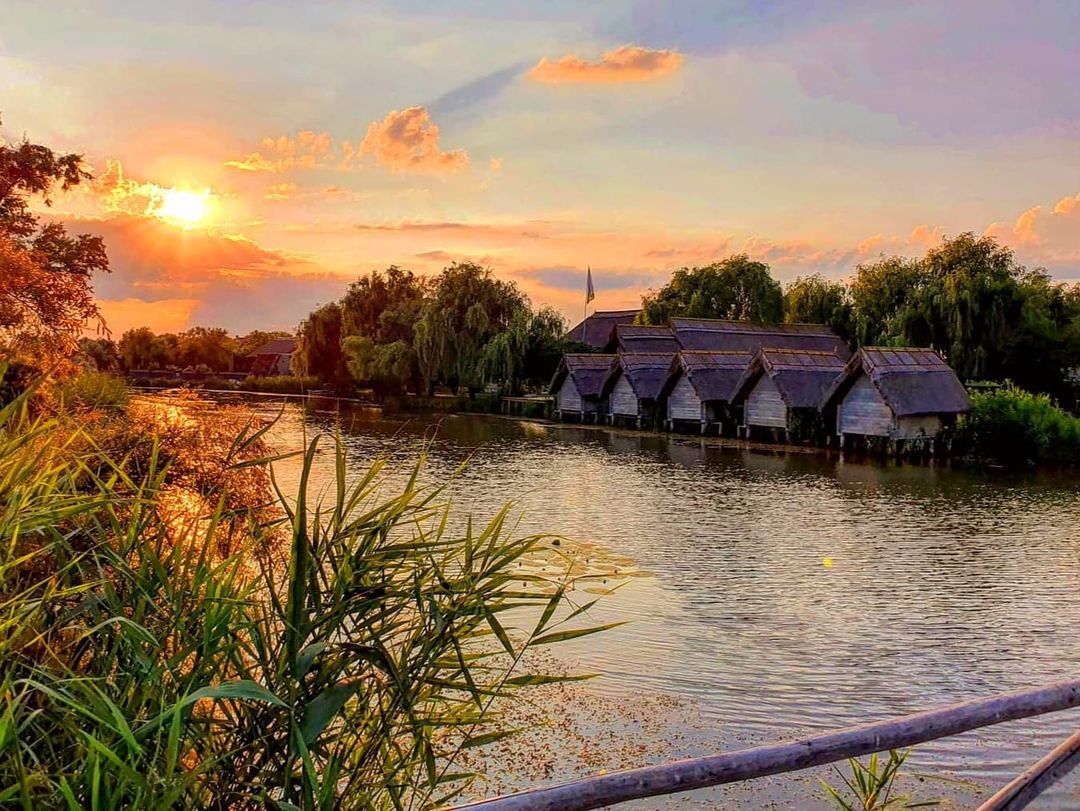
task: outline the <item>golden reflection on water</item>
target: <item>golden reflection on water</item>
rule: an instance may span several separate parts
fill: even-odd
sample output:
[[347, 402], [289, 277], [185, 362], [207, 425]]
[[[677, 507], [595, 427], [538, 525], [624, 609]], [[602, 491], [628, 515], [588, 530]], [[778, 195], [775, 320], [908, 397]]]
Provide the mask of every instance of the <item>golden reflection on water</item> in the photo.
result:
[[[629, 622], [611, 632], [570, 642], [555, 652], [571, 669], [604, 673], [589, 685], [551, 693], [561, 723], [605, 737], [621, 732], [593, 716], [625, 710], [630, 718], [657, 696], [671, 696], [702, 728], [663, 725], [653, 732], [671, 745], [647, 746], [639, 758], [711, 752], [884, 717], [1080, 675], [1080, 628], [1073, 620], [1080, 598], [1080, 487], [1071, 477], [987, 476], [977, 472], [737, 450], [696, 440], [482, 417], [385, 416], [373, 409], [329, 409], [325, 403], [288, 406], [269, 434], [277, 450], [296, 450], [313, 432], [341, 430], [352, 472], [364, 471], [374, 458], [389, 458], [388, 487], [406, 475], [422, 446], [429, 453], [425, 482], [446, 483], [458, 513], [489, 517], [512, 498], [521, 533], [555, 533], [561, 545], [547, 544], [524, 565], [542, 575], [568, 558], [582, 594], [605, 594], [590, 614], [591, 623]], [[999, 782], [1016, 774], [1071, 733], [1076, 720], [1063, 713], [917, 747], [910, 765], [933, 776]], [[1046, 808], [1073, 808], [1073, 779], [1044, 802]], [[330, 452], [317, 457], [316, 487], [326, 486], [333, 468]], [[586, 769], [637, 765], [633, 754], [621, 749], [622, 762], [588, 759]], [[284, 490], [295, 484], [295, 461], [277, 466]], [[813, 784], [797, 808], [824, 807]], [[280, 404], [254, 406], [264, 419], [277, 415]]]

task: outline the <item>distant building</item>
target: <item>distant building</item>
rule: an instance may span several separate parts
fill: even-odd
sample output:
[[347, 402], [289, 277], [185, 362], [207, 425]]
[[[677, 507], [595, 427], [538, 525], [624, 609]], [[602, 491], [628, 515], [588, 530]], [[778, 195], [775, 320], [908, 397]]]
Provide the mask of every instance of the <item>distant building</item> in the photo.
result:
[[575, 341], [587, 344], [597, 351], [605, 351], [613, 343], [615, 327], [619, 324], [632, 324], [640, 310], [623, 310], [619, 311], [597, 311], [587, 317], [584, 321], [577, 324], [566, 333], [565, 340]]
[[720, 434], [734, 434], [740, 424], [739, 409], [731, 403], [737, 386], [753, 359], [753, 353], [748, 351], [724, 352], [720, 351], [682, 350], [670, 365], [668, 376], [661, 391], [661, 400], [665, 403], [667, 425], [671, 430], [692, 426], [704, 434], [714, 425]]
[[734, 402], [743, 406], [743, 432], [749, 438], [756, 429], [771, 429], [772, 433], [781, 432], [786, 440], [810, 438], [828, 433], [821, 418], [820, 408], [826, 393], [845, 368], [845, 360], [830, 351], [763, 349], [756, 354], [740, 380], [733, 398]]
[[658, 412], [658, 404], [662, 387], [668, 376], [675, 353], [671, 352], [622, 353], [617, 355], [602, 389], [601, 398], [607, 400], [609, 420], [613, 425], [618, 422], [627, 423], [639, 427], [662, 415]]
[[830, 387], [822, 401], [822, 408], [827, 417], [835, 416], [835, 430], [841, 439], [877, 437], [894, 440], [935, 439], [945, 427], [953, 426], [959, 414], [970, 410], [970, 401], [966, 390], [951, 368], [934, 350], [923, 348], [896, 348], [866, 347], [856, 353]]
[[673, 353], [679, 351], [680, 344], [669, 326], [650, 326], [627, 324], [616, 324], [614, 332], [614, 337], [610, 349], [623, 353], [632, 352], [640, 353], [647, 352], [669, 352]]
[[248, 355], [247, 359], [250, 364], [250, 374], [254, 376], [284, 376], [291, 375], [291, 357], [296, 348], [297, 342], [294, 338], [277, 338], [271, 340]]
[[562, 419], [570, 417], [583, 421], [590, 415], [596, 419], [601, 409], [601, 390], [615, 359], [614, 355], [588, 353], [584, 354], [574, 353], [563, 356], [549, 386], [549, 393], [555, 396], [555, 417]]
[[745, 351], [756, 352], [762, 348], [804, 350], [833, 353], [844, 359], [850, 357], [850, 351], [845, 342], [828, 327], [820, 324], [797, 324], [761, 325], [743, 321], [687, 318], [672, 318], [670, 322], [671, 328], [683, 349], [722, 351]]

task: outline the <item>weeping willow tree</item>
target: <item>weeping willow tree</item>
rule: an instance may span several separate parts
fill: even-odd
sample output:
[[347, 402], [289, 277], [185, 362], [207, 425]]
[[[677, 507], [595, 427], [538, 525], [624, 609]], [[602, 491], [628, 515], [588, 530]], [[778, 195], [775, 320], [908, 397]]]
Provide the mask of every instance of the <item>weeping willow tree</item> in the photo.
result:
[[486, 351], [491, 341], [511, 329], [516, 319], [529, 314], [529, 301], [514, 283], [497, 279], [490, 270], [472, 263], [455, 263], [443, 271], [433, 284], [430, 297], [425, 304], [415, 330], [415, 345], [420, 371], [429, 389], [441, 381], [455, 389], [462, 386], [471, 392], [485, 381]]
[[1016, 262], [1012, 251], [988, 236], [963, 233], [929, 250], [921, 260], [892, 256], [859, 266], [850, 288], [858, 342], [864, 345], [903, 345], [932, 347], [942, 352], [962, 379], [1009, 379], [1039, 391], [1053, 391], [1064, 385], [1066, 370], [1080, 363], [1080, 289], [1053, 282], [1043, 269], [1030, 270]]

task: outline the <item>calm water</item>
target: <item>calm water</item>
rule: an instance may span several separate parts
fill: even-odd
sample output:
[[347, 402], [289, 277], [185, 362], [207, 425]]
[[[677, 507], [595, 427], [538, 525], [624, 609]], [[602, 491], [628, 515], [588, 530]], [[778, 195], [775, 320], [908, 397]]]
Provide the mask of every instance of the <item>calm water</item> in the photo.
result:
[[[453, 489], [460, 509], [487, 516], [512, 498], [523, 513], [522, 530], [561, 533], [600, 545], [652, 574], [630, 579], [597, 609], [596, 620], [627, 619], [629, 625], [560, 651], [585, 669], [604, 673], [590, 688], [611, 695], [646, 689], [685, 697], [706, 722], [737, 733], [739, 740], [762, 742], [818, 729], [847, 725], [1080, 675], [1080, 486], [1068, 477], [1017, 477], [911, 466], [857, 464], [808, 454], [780, 455], [723, 448], [702, 442], [478, 417], [384, 418], [374, 410], [329, 410], [290, 403], [275, 431], [278, 442], [299, 447], [305, 431], [332, 430], [339, 418], [348, 452], [359, 471], [375, 455], [411, 461], [422, 441], [430, 439], [430, 475], [443, 477], [468, 460]], [[919, 769], [999, 785], [1069, 735], [1080, 721], [1076, 713], [1063, 713], [920, 746], [911, 760]], [[1078, 808], [1074, 779], [1038, 807]], [[263, 402], [256, 407], [271, 414], [281, 406]]]

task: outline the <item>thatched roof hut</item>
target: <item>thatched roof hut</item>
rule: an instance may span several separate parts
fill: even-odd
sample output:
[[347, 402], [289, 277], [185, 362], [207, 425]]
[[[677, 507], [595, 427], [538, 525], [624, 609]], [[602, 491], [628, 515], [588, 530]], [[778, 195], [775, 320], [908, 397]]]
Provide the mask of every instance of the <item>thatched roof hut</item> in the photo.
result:
[[795, 411], [818, 410], [825, 394], [845, 368], [845, 361], [832, 352], [800, 350], [762, 349], [755, 356], [737, 385], [733, 400], [745, 405], [744, 424], [749, 427], [756, 426], [792, 430], [791, 417]]
[[754, 352], [763, 348], [829, 352], [845, 359], [850, 356], [850, 351], [844, 341], [825, 325], [817, 324], [797, 324], [761, 325], [743, 321], [685, 318], [672, 318], [670, 322], [671, 327], [682, 348], [691, 350], [744, 351]]
[[729, 423], [729, 430], [735, 422], [729, 407], [737, 385], [753, 358], [753, 353], [746, 351], [723, 352], [696, 350], [683, 350], [674, 358], [660, 396], [666, 403], [666, 415], [669, 425], [673, 427], [683, 423], [699, 423], [703, 433], [709, 424], [719, 424], [722, 434], [724, 422]]
[[684, 376], [700, 399], [704, 401], [731, 401], [737, 385], [753, 359], [754, 353], [746, 351], [681, 350], [672, 362], [664, 388], [665, 395]]
[[855, 354], [823, 396], [821, 407], [828, 414], [836, 412], [836, 430], [839, 435], [877, 436], [898, 439], [935, 436], [958, 415], [970, 409], [970, 402], [967, 391], [947, 363], [932, 349], [916, 348], [866, 347]]
[[620, 310], [618, 311], [596, 311], [570, 329], [565, 336], [565, 340], [582, 342], [589, 345], [600, 352], [609, 348], [613, 341], [615, 327], [620, 324], [632, 324], [640, 310]]
[[663, 385], [667, 378], [675, 352], [634, 352], [617, 355], [604, 382], [601, 396], [609, 399], [609, 412], [612, 417], [647, 418], [652, 416]]
[[560, 412], [593, 413], [598, 410], [603, 384], [608, 375], [616, 356], [608, 354], [572, 353], [563, 356], [549, 386], [549, 393], [556, 395], [556, 410]]

